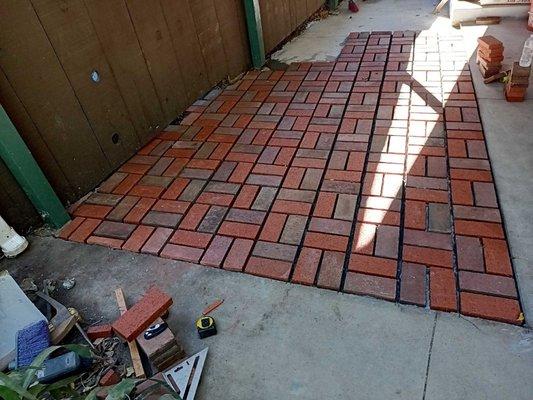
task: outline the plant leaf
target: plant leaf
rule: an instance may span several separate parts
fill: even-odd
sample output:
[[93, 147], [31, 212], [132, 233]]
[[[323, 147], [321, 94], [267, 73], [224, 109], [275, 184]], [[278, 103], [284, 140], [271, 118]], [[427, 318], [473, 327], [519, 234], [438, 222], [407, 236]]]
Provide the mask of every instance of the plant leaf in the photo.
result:
[[131, 393], [134, 388], [136, 384], [136, 380], [134, 379], [125, 378], [122, 381], [115, 385], [109, 390], [106, 400], [122, 400], [126, 398]]
[[67, 345], [63, 345], [62, 347], [70, 351], [77, 353], [80, 357], [85, 358], [92, 358], [93, 355], [89, 347], [85, 345], [73, 344], [69, 344]]
[[97, 394], [98, 392], [101, 388], [97, 386], [89, 392], [89, 393], [85, 398], [85, 400], [97, 400]]
[[38, 399], [31, 393], [26, 390], [26, 388], [20, 386], [8, 376], [0, 371], [0, 384], [4, 387], [8, 389], [17, 393], [21, 398], [25, 399], [34, 400]]
[[0, 397], [1, 399], [10, 400], [19, 400], [20, 398], [18, 394], [14, 391], [4, 386], [0, 386]]
[[55, 390], [66, 387], [70, 387], [70, 384], [76, 381], [80, 376], [81, 375], [75, 375], [73, 376], [67, 377], [58, 381], [54, 382], [47, 386], [47, 390], [52, 391], [50, 390]]

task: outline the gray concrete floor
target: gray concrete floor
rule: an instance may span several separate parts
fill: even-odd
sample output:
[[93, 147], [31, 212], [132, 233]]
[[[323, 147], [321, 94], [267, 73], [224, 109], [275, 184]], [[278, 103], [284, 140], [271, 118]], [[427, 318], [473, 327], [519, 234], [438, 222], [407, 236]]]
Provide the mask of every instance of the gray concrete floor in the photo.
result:
[[[19, 280], [29, 275], [35, 279], [75, 277], [78, 284], [70, 291], [59, 291], [58, 300], [75, 307], [91, 322], [112, 321], [118, 314], [113, 294], [115, 287], [122, 286], [131, 305], [154, 282], [175, 298], [169, 321], [189, 355], [209, 345], [210, 351], [197, 399], [470, 399], [530, 399], [533, 392], [533, 330], [518, 327], [319, 289], [300, 286], [174, 261], [100, 247], [65, 242], [48, 236], [31, 236], [31, 249], [17, 259], [0, 261], [0, 269], [6, 268]], [[531, 179], [531, 101], [511, 106], [500, 98], [497, 89], [487, 89], [486, 93], [477, 88], [494, 171], [527, 320], [531, 322], [533, 299], [531, 292], [533, 279], [528, 271], [531, 252], [527, 245], [531, 243]], [[417, 0], [387, 1], [359, 2], [361, 13], [349, 15], [345, 12], [315, 24], [281, 51], [288, 58], [335, 57], [348, 32], [360, 30], [446, 28], [446, 21], [430, 14], [434, 2]], [[213, 313], [220, 333], [203, 341], [197, 338], [193, 322], [204, 307], [216, 299], [225, 299], [224, 304]], [[515, 37], [518, 23], [505, 21], [499, 28]]]
[[[306, 287], [149, 256], [62, 241], [51, 237], [32, 237], [32, 248], [16, 260], [0, 262], [0, 268], [7, 267], [18, 281], [30, 275], [37, 283], [44, 278], [61, 279], [73, 276], [78, 282], [71, 291], [59, 291], [57, 298], [65, 304], [77, 308], [90, 322], [113, 321], [118, 315], [112, 290], [119, 286], [124, 289], [129, 304], [133, 304], [148, 286], [155, 283], [173, 296], [174, 302], [168, 321], [189, 355], [209, 345], [209, 355], [197, 399], [458, 399], [530, 399], [533, 392], [533, 331], [519, 327], [444, 313], [310, 287]], [[224, 299], [224, 303], [212, 314], [217, 322], [219, 334], [203, 341], [197, 338], [194, 322], [205, 306], [216, 299]]]

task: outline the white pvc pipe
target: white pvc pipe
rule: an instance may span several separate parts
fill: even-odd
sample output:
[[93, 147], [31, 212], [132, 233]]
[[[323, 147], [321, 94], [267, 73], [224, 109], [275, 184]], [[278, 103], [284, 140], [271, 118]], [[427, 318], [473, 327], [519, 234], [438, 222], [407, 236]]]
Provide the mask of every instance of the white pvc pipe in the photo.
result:
[[28, 243], [26, 239], [22, 236], [17, 233], [13, 228], [8, 225], [4, 219], [0, 215], [0, 247], [2, 251], [7, 258], [11, 258], [15, 257], [24, 251], [28, 247]]

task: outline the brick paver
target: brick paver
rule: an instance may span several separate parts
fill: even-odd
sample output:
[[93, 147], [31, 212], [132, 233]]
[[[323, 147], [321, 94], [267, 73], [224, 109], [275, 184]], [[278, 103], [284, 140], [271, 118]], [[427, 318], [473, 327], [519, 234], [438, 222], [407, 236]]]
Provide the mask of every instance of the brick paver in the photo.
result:
[[65, 239], [126, 249], [275, 279], [375, 297], [521, 325], [521, 311], [470, 72], [461, 49], [461, 37], [441, 37], [425, 32], [375, 32], [350, 34], [337, 61], [293, 64], [285, 71], [252, 71], [232, 86], [213, 91], [190, 107], [180, 125], [171, 125], [100, 186], [99, 190], [73, 211], [74, 220], [58, 235]]

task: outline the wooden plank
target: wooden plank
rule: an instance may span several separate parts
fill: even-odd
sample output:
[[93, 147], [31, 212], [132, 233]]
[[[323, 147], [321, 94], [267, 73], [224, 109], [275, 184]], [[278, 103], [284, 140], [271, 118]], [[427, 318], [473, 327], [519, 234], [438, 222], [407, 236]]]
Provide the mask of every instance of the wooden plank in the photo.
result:
[[[54, 158], [69, 181], [78, 188], [80, 192], [85, 192], [98, 184], [100, 180], [112, 171], [111, 167], [97, 140], [89, 123], [32, 7], [28, 0], [3, 2], [0, 17], [0, 66], [10, 84], [48, 146]], [[42, 168], [50, 174], [52, 160], [43, 160]], [[25, 140], [30, 141], [32, 137], [21, 131]]]
[[136, 129], [142, 144], [146, 143], [153, 135], [158, 130], [165, 127], [165, 117], [137, 37], [126, 6], [123, 0], [83, 0], [99, 40], [129, 113], [130, 118]]
[[249, 69], [251, 65], [251, 57], [249, 44], [248, 33], [246, 22], [246, 18], [244, 6], [244, 2], [241, 0], [233, 0], [238, 22], [241, 35], [241, 43], [240, 45], [243, 50], [243, 57], [244, 55], [242, 70], [239, 72], [243, 72]]
[[[53, 0], [33, 0], [34, 9], [52, 45], [101, 146], [112, 167], [117, 167], [130, 158], [134, 151], [140, 147], [140, 142], [134, 127], [130, 119], [124, 102], [90, 19], [82, 0], [73, 0], [66, 3]], [[91, 78], [92, 71], [97, 71], [99, 75], [99, 82], [94, 82]], [[118, 134], [120, 139], [115, 144], [113, 137]]]
[[172, 44], [184, 77], [186, 77], [185, 82], [188, 102], [192, 103], [200, 97], [212, 87], [207, 74], [206, 62], [200, 48], [200, 43], [195, 28], [194, 22], [189, 5], [188, 0], [160, 0], [172, 41]]
[[[128, 341], [128, 345], [133, 366], [135, 373], [136, 378], [145, 378], [146, 376], [142, 363], [137, 343], [134, 339], [133, 341], [129, 342]], [[123, 315], [127, 310], [127, 306], [122, 288], [116, 288], [115, 291], [115, 295], [119, 310], [120, 314]]]
[[283, 0], [260, 0], [260, 4], [263, 27], [263, 33], [265, 45], [265, 50], [267, 53], [271, 51], [292, 32], [290, 20], [290, 7], [287, 1]]
[[167, 124], [171, 122], [184, 110], [188, 103], [186, 99], [186, 91], [180, 67], [175, 57], [170, 36], [160, 3], [141, 0], [126, 0], [126, 4], [133, 23], [157, 93], [160, 100]]
[[243, 46], [243, 32], [241, 32], [238, 22], [238, 14], [234, 0], [217, 0], [215, 3], [217, 17], [220, 27], [220, 33], [224, 46], [229, 76], [235, 76], [242, 72], [247, 60], [247, 56], [244, 50], [246, 47]]
[[30, 151], [45, 173], [49, 181], [59, 195], [63, 203], [71, 202], [76, 200], [80, 194], [76, 190], [75, 186], [71, 185], [66, 176], [63, 172], [30, 116], [17, 96], [2, 70], [0, 70], [0, 103], [3, 105], [11, 120], [23, 138]]
[[189, 3], [201, 48], [202, 53], [206, 62], [207, 71], [210, 82], [213, 86], [228, 76], [228, 69], [223, 41], [220, 32], [220, 27], [215, 8], [214, 0], [189, 0]]

